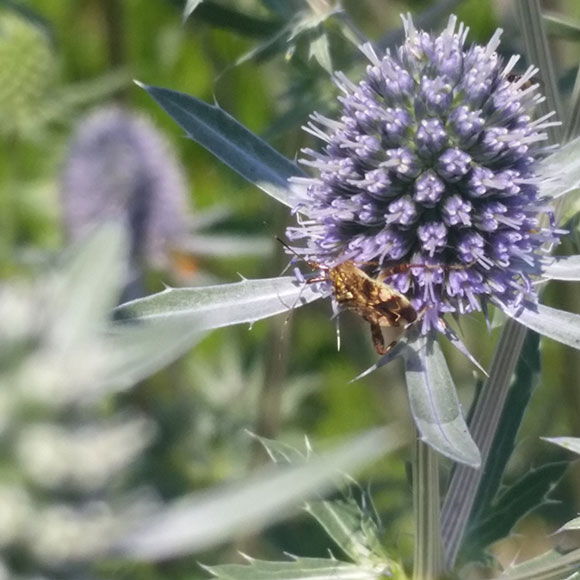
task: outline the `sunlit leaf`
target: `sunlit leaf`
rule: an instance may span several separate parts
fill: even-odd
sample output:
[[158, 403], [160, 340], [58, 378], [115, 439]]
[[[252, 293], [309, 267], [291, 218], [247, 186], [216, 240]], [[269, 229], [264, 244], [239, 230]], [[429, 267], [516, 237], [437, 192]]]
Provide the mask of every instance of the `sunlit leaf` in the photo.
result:
[[363, 565], [376, 564], [383, 562], [383, 566], [389, 559], [381, 544], [375, 522], [360, 507], [354, 500], [350, 499], [330, 501], [312, 501], [308, 502], [306, 509], [320, 524], [341, 549], [353, 562]]
[[580, 455], [580, 438], [570, 437], [547, 437], [542, 439], [554, 444], [558, 445], [563, 448], [573, 452]]
[[315, 38], [311, 41], [309, 51], [310, 56], [315, 58], [316, 60], [324, 70], [330, 74], [334, 73], [333, 72], [332, 59], [330, 53], [327, 33], [322, 32]]
[[79, 340], [80, 333], [91, 333], [100, 328], [118, 300], [126, 257], [126, 246], [123, 231], [120, 226], [108, 225], [97, 230], [84, 241], [71, 247], [63, 256], [63, 266], [52, 276], [53, 292], [52, 311], [58, 314], [50, 331], [54, 334], [61, 348], [65, 350]]
[[580, 315], [574, 314], [542, 305], [525, 305], [518, 309], [505, 308], [504, 310], [508, 315], [522, 324], [544, 336], [578, 349], [580, 348]]
[[[184, 319], [167, 319], [143, 324], [117, 326], [109, 332], [105, 339], [104, 346], [108, 349], [107, 366], [103, 379], [94, 385], [96, 393], [114, 390], [120, 390], [132, 386], [175, 360], [191, 348], [205, 336], [205, 332]], [[85, 394], [91, 397], [95, 392]]]
[[479, 450], [473, 441], [466, 425], [453, 381], [443, 355], [437, 342], [419, 336], [405, 351], [405, 372], [411, 410], [417, 427], [423, 440], [437, 451], [455, 461], [478, 468], [481, 460]]
[[218, 106], [213, 106], [191, 96], [159, 87], [147, 86], [139, 83], [157, 102], [186, 132], [194, 140], [207, 149], [232, 169], [275, 199], [290, 207], [295, 207], [302, 193], [302, 188], [288, 183], [290, 177], [305, 175], [298, 167], [245, 127]]
[[373, 580], [384, 577], [381, 570], [363, 567], [353, 564], [330, 559], [306, 558], [295, 558], [294, 560], [277, 562], [250, 559], [247, 565], [234, 564], [208, 567], [205, 568], [220, 580]]
[[183, 20], [187, 20], [195, 10], [204, 0], [187, 0], [184, 10], [183, 15]]
[[580, 137], [555, 150], [557, 151], [539, 163], [538, 168], [538, 173], [543, 179], [540, 183], [540, 193], [545, 196], [553, 198], [559, 197], [579, 187], [580, 185]]
[[580, 567], [580, 548], [566, 554], [561, 554], [554, 550], [545, 553], [541, 555], [517, 565], [509, 567], [503, 574], [493, 580], [562, 580], [568, 577]]
[[570, 530], [576, 530], [580, 529], [580, 516], [569, 521], [560, 528], [559, 528], [558, 532]]
[[320, 30], [320, 26], [332, 16], [335, 14], [336, 8], [330, 3], [319, 3], [315, 9], [312, 9], [315, 4], [311, 4], [311, 10], [301, 11], [292, 26], [289, 39], [294, 40], [305, 33]]
[[308, 460], [311, 450], [308, 439], [305, 439], [305, 449], [302, 451], [284, 442], [263, 437], [250, 433], [251, 436], [261, 443], [273, 462], [282, 464], [286, 463], [290, 464], [303, 463]]
[[573, 255], [575, 256], [555, 257], [553, 262], [544, 268], [542, 275], [549, 279], [575, 281], [580, 280], [580, 255]]
[[[352, 561], [365, 566], [371, 565], [374, 567], [378, 565], [384, 570], [388, 568], [398, 568], [398, 563], [389, 561], [389, 557], [383, 548], [376, 523], [367, 511], [362, 508], [351, 496], [343, 499], [330, 501], [316, 500], [310, 500], [305, 503], [305, 511], [315, 518], [325, 531]], [[307, 439], [303, 452], [287, 444], [277, 441], [260, 437], [254, 435], [265, 447], [273, 461], [277, 463], [303, 463], [311, 458], [311, 448]]]
[[243, 280], [237, 283], [195, 288], [168, 289], [160, 293], [120, 305], [114, 312], [119, 320], [139, 320], [154, 321], [178, 316], [188, 320], [200, 330], [204, 330], [242, 323], [249, 323], [290, 310], [318, 299], [321, 295], [311, 286], [297, 284], [293, 276], [259, 280]]
[[337, 449], [318, 456], [305, 464], [284, 467], [268, 466], [246, 479], [187, 497], [153, 515], [121, 540], [116, 547], [118, 553], [138, 559], [153, 560], [205, 549], [237, 536], [243, 532], [248, 532], [279, 520], [288, 514], [290, 509], [312, 494], [320, 493], [332, 487], [333, 476], [339, 471], [354, 470], [401, 446], [404, 441], [395, 429], [381, 429], [368, 432], [349, 441]]

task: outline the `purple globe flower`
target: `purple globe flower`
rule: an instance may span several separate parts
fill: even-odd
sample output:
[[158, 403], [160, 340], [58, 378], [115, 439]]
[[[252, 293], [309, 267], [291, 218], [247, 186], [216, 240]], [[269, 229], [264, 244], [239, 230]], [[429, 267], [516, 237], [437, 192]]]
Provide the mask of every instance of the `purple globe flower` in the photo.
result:
[[468, 30], [452, 16], [446, 29], [438, 36], [416, 30], [410, 17], [403, 18], [406, 36], [403, 45], [379, 58], [368, 43], [361, 48], [370, 62], [364, 79], [356, 86], [340, 73], [336, 75], [342, 109], [338, 121], [315, 113], [306, 130], [325, 142], [322, 152], [305, 149], [303, 163], [314, 169], [316, 176], [297, 180], [306, 186], [306, 195], [293, 210], [308, 217], [286, 232], [302, 256], [326, 269], [351, 260], [371, 276], [383, 280], [407, 297], [422, 319], [422, 333], [443, 329], [441, 318], [445, 313], [461, 314], [486, 310], [487, 303], [513, 309], [523, 302], [538, 302], [532, 281], [541, 273], [546, 261], [545, 244], [557, 243], [560, 232], [555, 229], [550, 208], [540, 196], [534, 167], [547, 151], [545, 130], [550, 124], [548, 117], [532, 120], [533, 109], [542, 98], [530, 80], [535, 71], [531, 67], [521, 78], [510, 74], [518, 59], [514, 57], [505, 63], [497, 53], [500, 31], [484, 46], [464, 47]]

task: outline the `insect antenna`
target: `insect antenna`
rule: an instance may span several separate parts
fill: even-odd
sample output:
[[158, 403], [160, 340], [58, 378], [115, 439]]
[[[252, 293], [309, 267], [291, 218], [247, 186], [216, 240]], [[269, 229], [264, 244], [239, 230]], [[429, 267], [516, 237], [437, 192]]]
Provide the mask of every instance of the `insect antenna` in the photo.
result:
[[299, 254], [286, 242], [281, 238], [275, 235], [275, 239], [287, 250], [289, 254], [291, 254], [299, 260], [305, 263], [313, 270], [326, 270], [326, 268], [313, 261], [308, 260]]
[[[301, 298], [303, 290], [307, 285], [323, 282], [329, 282], [330, 280], [328, 267], [322, 266], [314, 261], [308, 260], [301, 256], [281, 238], [275, 235], [275, 239], [291, 254], [308, 265], [313, 270], [317, 270], [321, 272], [320, 275], [305, 279], [305, 284], [291, 308], [289, 313], [285, 321], [284, 326], [286, 326], [290, 318], [292, 312]], [[332, 300], [333, 314], [333, 318], [335, 319], [336, 329], [337, 350], [340, 351], [341, 341], [339, 320], [338, 316], [339, 312], [336, 306], [336, 302]], [[291, 265], [289, 264], [285, 270]], [[296, 277], [299, 278], [298, 274]]]
[[[288, 309], [288, 313], [281, 328], [279, 340], [282, 343], [291, 317], [294, 310], [301, 299], [303, 293], [309, 281], [307, 279], [306, 282], [301, 289], [297, 297], [292, 305], [288, 305], [280, 298], [283, 305]], [[291, 254], [300, 260], [305, 261], [302, 257], [281, 238], [275, 235], [275, 239]], [[281, 273], [282, 274], [286, 273], [292, 264], [291, 260], [284, 268]], [[298, 269], [296, 267], [295, 272], [295, 276], [297, 280], [302, 279]]]

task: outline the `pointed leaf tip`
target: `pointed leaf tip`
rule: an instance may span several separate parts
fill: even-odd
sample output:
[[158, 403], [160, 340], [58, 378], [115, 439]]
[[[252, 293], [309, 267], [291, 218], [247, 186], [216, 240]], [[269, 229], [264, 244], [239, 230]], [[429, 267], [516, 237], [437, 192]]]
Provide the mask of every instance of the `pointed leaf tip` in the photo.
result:
[[503, 309], [508, 315], [530, 329], [542, 335], [577, 349], [580, 349], [580, 315], [564, 311], [539, 304], [523, 304], [519, 309], [507, 308]]
[[195, 10], [203, 1], [204, 0], [187, 0], [187, 2], [183, 12], [183, 20], [184, 22], [192, 15]]
[[304, 172], [294, 163], [288, 159], [222, 109], [186, 94], [154, 86], [149, 86], [144, 89], [173, 119], [190, 137], [213, 154], [225, 164], [244, 178], [278, 201], [290, 207], [295, 207], [301, 198], [289, 181], [292, 177], [305, 176]]
[[542, 437], [541, 439], [548, 442], [559, 446], [580, 455], [580, 438], [572, 437]]

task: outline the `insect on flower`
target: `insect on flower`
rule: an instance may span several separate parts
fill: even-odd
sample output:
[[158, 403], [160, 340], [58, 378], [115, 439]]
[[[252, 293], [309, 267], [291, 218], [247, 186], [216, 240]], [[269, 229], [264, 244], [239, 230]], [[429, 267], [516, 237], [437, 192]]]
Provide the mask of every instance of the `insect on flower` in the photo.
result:
[[[340, 308], [355, 312], [370, 324], [374, 348], [379, 355], [383, 355], [390, 351], [398, 341], [394, 339], [386, 345], [382, 332], [382, 328], [391, 328], [400, 329], [400, 334], [418, 319], [418, 313], [407, 298], [391, 286], [377, 279], [372, 278], [350, 259], [342, 263], [332, 267], [322, 265], [312, 261], [306, 261], [312, 269], [319, 271], [320, 275], [307, 279], [306, 283], [311, 284], [327, 282], [332, 284], [334, 299]], [[291, 253], [296, 254], [283, 240], [277, 238]]]
[[[498, 53], [500, 30], [483, 46], [466, 44], [468, 29], [453, 16], [439, 36], [417, 29], [409, 16], [403, 18], [406, 38], [400, 47], [381, 53], [367, 43], [360, 48], [369, 61], [364, 77], [356, 84], [339, 71], [334, 78], [341, 93], [339, 114], [332, 118], [314, 112], [304, 129], [323, 143], [321, 148], [303, 148], [301, 162], [311, 172], [291, 179], [303, 191], [293, 210], [298, 221], [285, 232], [293, 247], [317, 264], [373, 264], [373, 274], [386, 285], [374, 287], [377, 295], [390, 293], [399, 304], [397, 313], [407, 322], [400, 305], [411, 304], [421, 322], [420, 334], [424, 336], [450, 332], [443, 319], [445, 315], [459, 316], [476, 312], [487, 314], [490, 304], [506, 310], [538, 302], [533, 280], [545, 269], [545, 246], [558, 243], [559, 235], [548, 199], [542, 197], [537, 163], [548, 154], [546, 129], [554, 124], [551, 113], [534, 120], [534, 109], [542, 100], [534, 66], [518, 76], [513, 73], [518, 57], [505, 61]], [[373, 324], [380, 313], [379, 303], [393, 304], [393, 300], [365, 300], [363, 277], [349, 276], [344, 284], [354, 297], [342, 303]]]
[[328, 280], [332, 283], [335, 301], [343, 308], [354, 311], [370, 324], [373, 343], [376, 351], [379, 355], [383, 355], [390, 351], [396, 344], [397, 340], [392, 341], [386, 346], [381, 328], [399, 328], [402, 333], [406, 328], [417, 320], [418, 314], [408, 299], [394, 288], [368, 275], [350, 260], [331, 268], [317, 266], [327, 276], [323, 278], [314, 278], [308, 282]]
[[[350, 260], [333, 267], [322, 266], [314, 262], [308, 262], [312, 267], [320, 271], [323, 275], [308, 279], [307, 283], [314, 283], [328, 281], [332, 283], [334, 298], [340, 307], [355, 312], [370, 324], [374, 347], [378, 355], [384, 355], [394, 347], [402, 333], [421, 317], [422, 312], [418, 312], [407, 297], [389, 284], [371, 277]], [[413, 270], [448, 272], [458, 270], [467, 270], [468, 265], [456, 265], [434, 266], [427, 264], [406, 264], [397, 265], [381, 272], [379, 279], [398, 274], [405, 274]], [[398, 337], [385, 346], [382, 328], [395, 328], [400, 330]], [[446, 325], [441, 321], [442, 327]]]

